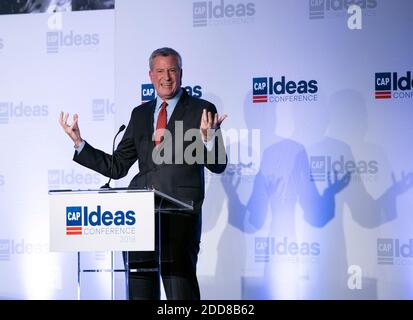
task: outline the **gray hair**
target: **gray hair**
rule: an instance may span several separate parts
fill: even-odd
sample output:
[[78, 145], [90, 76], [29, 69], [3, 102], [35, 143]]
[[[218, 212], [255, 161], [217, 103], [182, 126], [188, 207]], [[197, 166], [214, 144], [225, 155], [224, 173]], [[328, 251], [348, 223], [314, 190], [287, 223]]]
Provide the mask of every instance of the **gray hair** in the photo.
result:
[[162, 57], [172, 56], [176, 57], [179, 69], [182, 69], [182, 59], [179, 53], [175, 50], [171, 48], [167, 47], [162, 47], [164, 48], [155, 49], [157, 50], [153, 51], [149, 59], [149, 64], [150, 70], [153, 70], [154, 59], [158, 56], [164, 56]]

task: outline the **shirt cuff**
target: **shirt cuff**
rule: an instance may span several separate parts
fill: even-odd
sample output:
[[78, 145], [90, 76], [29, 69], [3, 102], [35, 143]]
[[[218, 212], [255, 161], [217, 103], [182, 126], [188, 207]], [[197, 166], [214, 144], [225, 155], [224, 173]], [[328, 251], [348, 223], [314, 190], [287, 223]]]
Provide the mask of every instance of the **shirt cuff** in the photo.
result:
[[214, 147], [215, 138], [215, 134], [212, 139], [210, 139], [207, 141], [203, 141], [204, 143], [204, 145], [208, 152], [211, 152]]
[[82, 151], [85, 145], [85, 141], [83, 140], [79, 146], [74, 146], [75, 150], [77, 153], [78, 154]]

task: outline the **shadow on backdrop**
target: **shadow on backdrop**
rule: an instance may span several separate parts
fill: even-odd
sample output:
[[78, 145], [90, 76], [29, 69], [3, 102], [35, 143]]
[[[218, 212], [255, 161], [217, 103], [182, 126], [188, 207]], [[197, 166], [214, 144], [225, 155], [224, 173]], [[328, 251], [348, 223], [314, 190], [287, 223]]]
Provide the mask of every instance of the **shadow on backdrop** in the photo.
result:
[[[396, 198], [413, 186], [412, 174], [402, 174], [400, 180], [396, 180], [395, 175], [391, 172], [384, 151], [377, 146], [367, 142], [368, 117], [365, 103], [361, 93], [350, 90], [343, 90], [332, 94], [328, 103], [323, 99], [312, 108], [305, 109], [295, 106], [294, 111], [295, 130], [294, 137], [307, 145], [311, 170], [311, 177], [320, 191], [328, 185], [326, 173], [335, 170], [342, 174], [347, 171], [352, 173], [352, 178], [347, 187], [336, 198], [335, 218], [324, 230], [307, 229], [307, 236], [320, 244], [321, 252], [318, 263], [309, 270], [309, 277], [313, 284], [307, 288], [306, 297], [325, 299], [377, 299], [377, 279], [369, 277], [362, 277], [362, 290], [350, 290], [347, 282], [349, 278], [348, 268], [353, 264], [361, 267], [365, 274], [373, 274], [377, 265], [377, 231], [368, 233], [362, 229], [357, 234], [348, 230], [346, 221], [353, 221], [362, 228], [372, 229], [397, 218]], [[352, 154], [356, 149], [357, 158]], [[356, 227], [350, 225], [351, 231]]]
[[[335, 210], [335, 195], [347, 186], [350, 180], [350, 174], [344, 174], [339, 177], [337, 173], [327, 173], [328, 186], [320, 194], [310, 176], [310, 168], [306, 151], [303, 145], [291, 139], [286, 139], [275, 135], [276, 117], [275, 104], [253, 104], [250, 91], [246, 97], [244, 105], [244, 116], [248, 129], [260, 128], [261, 132], [261, 144], [263, 148], [259, 170], [249, 182], [250, 189], [247, 195], [245, 188], [248, 183], [242, 174], [224, 175], [221, 179], [228, 205], [228, 223], [222, 234], [218, 248], [218, 258], [216, 276], [222, 276], [224, 282], [228, 283], [228, 276], [241, 285], [241, 299], [301, 299], [300, 279], [302, 258], [309, 258], [312, 253], [316, 254], [319, 249], [299, 240], [296, 229], [296, 204], [301, 207], [305, 221], [315, 227], [321, 228], [334, 218]], [[228, 155], [231, 147], [227, 146]]]

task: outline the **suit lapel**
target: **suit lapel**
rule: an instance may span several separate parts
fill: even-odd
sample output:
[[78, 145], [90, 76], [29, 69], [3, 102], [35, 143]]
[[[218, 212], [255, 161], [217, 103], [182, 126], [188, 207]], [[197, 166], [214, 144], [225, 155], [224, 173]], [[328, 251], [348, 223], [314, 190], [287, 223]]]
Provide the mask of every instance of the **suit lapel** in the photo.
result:
[[148, 133], [150, 137], [152, 137], [154, 133], [154, 116], [156, 104], [156, 100], [153, 100], [149, 106], [148, 105], [147, 111], [149, 114], [148, 113], [148, 117], [150, 120], [148, 126]]
[[174, 132], [175, 126], [175, 121], [182, 121], [187, 107], [187, 93], [185, 89], [183, 89], [183, 93], [176, 106], [167, 125], [167, 129], [172, 133]]

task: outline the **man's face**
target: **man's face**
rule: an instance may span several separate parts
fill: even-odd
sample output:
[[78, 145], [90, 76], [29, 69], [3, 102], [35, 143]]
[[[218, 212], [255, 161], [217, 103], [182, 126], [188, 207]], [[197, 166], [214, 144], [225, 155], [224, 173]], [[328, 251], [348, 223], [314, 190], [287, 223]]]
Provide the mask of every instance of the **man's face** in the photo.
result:
[[178, 66], [177, 59], [173, 56], [156, 56], [153, 61], [153, 69], [149, 71], [149, 74], [151, 81], [155, 88], [158, 94], [163, 100], [172, 98], [177, 92], [181, 86], [182, 70]]

